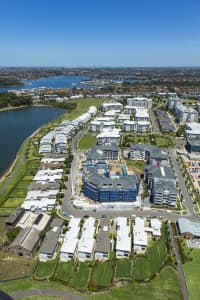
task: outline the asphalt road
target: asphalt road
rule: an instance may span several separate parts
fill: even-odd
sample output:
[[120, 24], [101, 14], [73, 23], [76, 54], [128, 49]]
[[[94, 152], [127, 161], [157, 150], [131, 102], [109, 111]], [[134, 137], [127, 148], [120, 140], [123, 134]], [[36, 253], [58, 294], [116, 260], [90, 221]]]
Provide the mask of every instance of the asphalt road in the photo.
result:
[[173, 167], [174, 167], [177, 177], [180, 189], [185, 201], [185, 205], [186, 205], [188, 209], [190, 214], [195, 216], [194, 209], [194, 205], [191, 199], [190, 198], [187, 187], [186, 186], [185, 181], [177, 161], [176, 152], [176, 150], [175, 149], [171, 149], [170, 148], [169, 153]]

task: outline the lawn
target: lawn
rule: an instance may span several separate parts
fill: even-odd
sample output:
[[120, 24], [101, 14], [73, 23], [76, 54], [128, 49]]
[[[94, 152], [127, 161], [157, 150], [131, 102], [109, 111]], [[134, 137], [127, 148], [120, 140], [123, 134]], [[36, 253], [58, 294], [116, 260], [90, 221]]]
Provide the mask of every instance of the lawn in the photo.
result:
[[7, 238], [6, 233], [6, 229], [5, 222], [7, 219], [8, 218], [0, 217], [0, 246]]
[[22, 180], [22, 182], [21, 180], [17, 186], [17, 188], [23, 188], [27, 189], [30, 184], [31, 184], [31, 180]]
[[82, 150], [86, 150], [93, 146], [94, 146], [98, 143], [97, 142], [96, 136], [91, 135], [87, 134], [83, 136], [80, 141], [78, 145], [79, 149]]
[[123, 260], [118, 260], [116, 264], [115, 279], [131, 278], [132, 276], [132, 261], [129, 259], [121, 259]]
[[132, 144], [142, 143], [146, 144], [150, 144], [155, 145], [159, 147], [165, 147], [167, 148], [174, 145], [175, 143], [175, 142], [173, 138], [169, 136], [153, 135], [154, 136], [148, 135], [139, 135], [141, 136], [133, 135], [129, 135], [131, 134], [124, 136], [121, 140], [121, 146], [125, 146], [126, 147], [131, 145]]
[[74, 268], [73, 264], [75, 264], [71, 261], [67, 262], [59, 262], [59, 265], [58, 263], [54, 278], [58, 280], [65, 281], [65, 282], [69, 282], [72, 277], [73, 270]]
[[63, 121], [65, 119], [69, 120], [72, 120], [76, 118], [82, 114], [88, 111], [89, 107], [92, 106], [96, 106], [98, 108], [100, 107], [103, 101], [102, 99], [83, 99], [85, 100], [73, 101], [69, 101], [77, 104], [77, 105], [76, 109], [72, 110], [72, 111], [61, 116]]
[[108, 288], [112, 285], [112, 281], [115, 267], [115, 263], [112, 261], [107, 261], [105, 262], [96, 262], [95, 267], [94, 265], [91, 277], [90, 284], [91, 289], [95, 289]]
[[118, 288], [113, 288], [111, 291], [98, 295], [97, 294], [90, 296], [90, 299], [95, 300], [142, 300], [146, 299], [159, 300], [163, 299], [170, 300], [182, 300], [182, 294], [176, 271], [170, 267], [165, 267], [162, 271], [160, 275], [150, 283], [142, 284], [127, 284], [122, 287]]
[[89, 263], [79, 263], [79, 266], [77, 270], [73, 272], [72, 284], [75, 289], [80, 290], [86, 290], [90, 274], [91, 269], [89, 265]]
[[131, 160], [127, 159], [126, 162], [127, 166], [130, 172], [131, 171], [132, 171], [136, 173], [140, 173], [140, 174], [144, 173], [144, 170], [145, 162], [141, 160]]
[[9, 208], [13, 208], [11, 207], [15, 208], [19, 207], [24, 201], [24, 198], [10, 198], [4, 202], [2, 206], [2, 207]]
[[4, 208], [0, 207], [0, 217], [8, 217], [14, 210], [14, 208]]
[[33, 267], [35, 263], [35, 260], [28, 259], [21, 257], [10, 257], [9, 258], [8, 253], [2, 252], [0, 252], [0, 280], [6, 279], [15, 278], [31, 274]]
[[162, 240], [154, 242], [152, 246], [148, 249], [147, 254], [148, 255], [142, 256], [137, 256], [133, 267], [133, 273], [134, 279], [138, 280], [142, 280], [149, 279], [153, 276], [158, 272], [159, 272], [162, 265], [165, 260], [167, 255], [167, 251], [165, 241], [163, 238]]
[[199, 300], [200, 298], [200, 286], [199, 282], [200, 274], [200, 249], [193, 249], [190, 255], [192, 257], [192, 261], [183, 264], [183, 267], [186, 279], [187, 285], [189, 290], [190, 298], [192, 300]]
[[49, 288], [59, 290], [68, 290], [66, 286], [58, 282], [50, 281], [52, 282], [46, 281], [40, 281], [32, 280], [31, 276], [26, 278], [20, 279], [4, 282], [0, 282], [0, 290], [2, 290], [8, 293], [14, 293], [22, 291], [30, 290], [49, 289]]
[[36, 278], [41, 279], [47, 278], [52, 276], [54, 272], [54, 271], [57, 261], [56, 259], [52, 260], [48, 260], [47, 262], [39, 262], [39, 263], [36, 269], [34, 274]]

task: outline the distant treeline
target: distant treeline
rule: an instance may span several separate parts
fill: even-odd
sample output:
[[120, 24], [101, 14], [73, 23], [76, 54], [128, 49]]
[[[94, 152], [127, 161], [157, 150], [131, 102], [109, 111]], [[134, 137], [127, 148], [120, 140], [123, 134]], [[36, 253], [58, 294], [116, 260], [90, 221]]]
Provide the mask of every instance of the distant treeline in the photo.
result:
[[22, 82], [14, 78], [0, 78], [0, 87], [15, 86], [22, 85]]
[[0, 110], [1, 108], [12, 107], [18, 107], [26, 105], [32, 105], [32, 101], [31, 97], [27, 96], [17, 96], [16, 94], [12, 93], [0, 93]]

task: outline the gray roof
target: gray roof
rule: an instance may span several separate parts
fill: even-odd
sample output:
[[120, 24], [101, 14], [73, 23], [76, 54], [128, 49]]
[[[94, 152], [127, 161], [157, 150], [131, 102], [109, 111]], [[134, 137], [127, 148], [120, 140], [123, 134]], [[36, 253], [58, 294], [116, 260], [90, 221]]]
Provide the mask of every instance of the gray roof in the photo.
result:
[[30, 184], [28, 189], [30, 190], [28, 191], [33, 190], [46, 190], [59, 189], [59, 185], [60, 187], [59, 183], [55, 182], [51, 183], [45, 183], [45, 184], [37, 182], [34, 182]]
[[39, 253], [44, 253], [51, 254], [53, 255], [57, 245], [58, 239], [60, 234], [60, 230], [57, 226], [56, 230], [52, 230], [48, 232], [47, 232], [41, 247], [39, 251]]
[[193, 236], [200, 237], [200, 223], [191, 221], [185, 218], [179, 218], [178, 220], [178, 224], [180, 232], [181, 233], [191, 233]]
[[32, 250], [36, 247], [34, 246], [38, 243], [40, 236], [39, 237], [39, 232], [36, 228], [32, 227], [28, 227], [24, 229], [21, 229], [19, 233], [12, 243], [10, 244], [8, 248], [12, 248], [16, 246], [20, 246], [27, 250], [28, 251], [32, 252]]
[[162, 193], [167, 190], [171, 193], [169, 194], [173, 194], [177, 195], [178, 194], [178, 190], [177, 189], [172, 183], [173, 182], [167, 181], [163, 181], [162, 179], [158, 182], [154, 183], [153, 188], [153, 192], [156, 193]]
[[87, 151], [87, 160], [105, 160], [106, 158], [104, 151], [119, 151], [117, 144], [115, 144], [111, 143], [111, 144], [98, 145], [91, 148]]
[[[110, 220], [105, 218], [102, 218], [100, 222], [99, 228], [100, 227], [96, 241], [95, 253], [96, 252], [109, 253], [110, 249], [110, 240], [109, 236], [110, 224]], [[108, 229], [107, 231], [103, 230], [106, 228], [104, 227], [109, 227], [106, 229]]]
[[97, 186], [101, 189], [117, 190], [122, 189], [135, 189], [138, 181], [138, 179], [136, 175], [120, 176], [115, 176], [107, 178], [107, 177], [100, 176], [96, 175], [97, 176], [92, 176], [88, 178], [88, 182], [93, 185]]
[[187, 139], [187, 142], [192, 146], [200, 146], [200, 140], [198, 139]]
[[56, 219], [53, 219], [50, 225], [50, 228], [57, 227], [61, 228], [63, 226], [64, 220], [58, 218], [54, 218]]
[[10, 215], [6, 221], [6, 224], [13, 224], [17, 221], [20, 216], [22, 216], [25, 211], [25, 209], [21, 207], [18, 208]]
[[162, 178], [164, 179], [165, 178], [169, 180], [174, 180], [176, 179], [174, 174], [171, 168], [172, 167], [166, 166], [158, 167], [150, 164], [145, 166], [145, 170], [149, 171], [147, 172], [151, 174], [152, 174], [152, 178], [158, 178], [162, 179]]
[[131, 149], [134, 150], [142, 150], [149, 151], [150, 153], [151, 158], [168, 159], [168, 153], [165, 151], [161, 149], [156, 146], [148, 144], [133, 144], [132, 146], [131, 144]]

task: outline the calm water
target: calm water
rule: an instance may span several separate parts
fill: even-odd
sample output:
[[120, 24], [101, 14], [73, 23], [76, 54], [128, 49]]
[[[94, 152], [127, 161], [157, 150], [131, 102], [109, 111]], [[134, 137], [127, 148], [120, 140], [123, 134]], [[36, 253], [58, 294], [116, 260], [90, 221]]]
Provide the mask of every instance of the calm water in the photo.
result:
[[30, 108], [26, 108], [14, 110], [0, 112], [0, 172], [0, 176], [4, 173], [15, 158], [18, 150], [22, 142], [37, 129], [42, 125], [54, 119], [66, 111], [60, 108], [48, 107], [32, 107]]
[[48, 88], [69, 88], [82, 86], [80, 85], [80, 81], [82, 81], [90, 79], [89, 77], [83, 76], [53, 76], [51, 77], [42, 78], [35, 80], [27, 80], [23, 86], [10, 87], [0, 88], [0, 92], [6, 92], [12, 90], [17, 90], [28, 89], [45, 87]]

